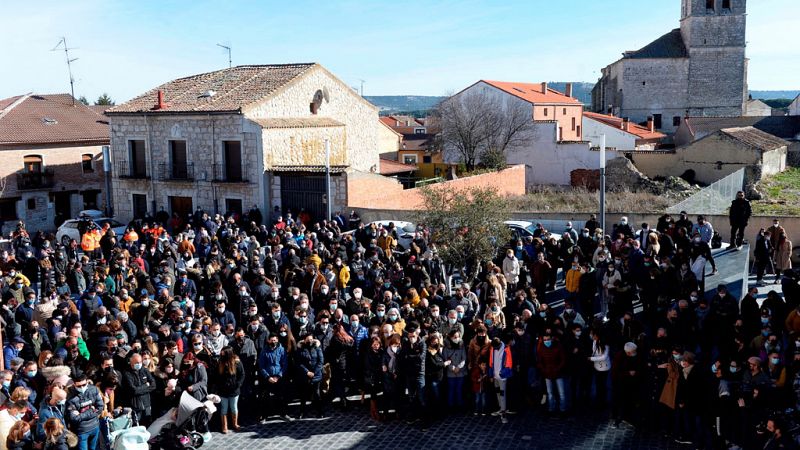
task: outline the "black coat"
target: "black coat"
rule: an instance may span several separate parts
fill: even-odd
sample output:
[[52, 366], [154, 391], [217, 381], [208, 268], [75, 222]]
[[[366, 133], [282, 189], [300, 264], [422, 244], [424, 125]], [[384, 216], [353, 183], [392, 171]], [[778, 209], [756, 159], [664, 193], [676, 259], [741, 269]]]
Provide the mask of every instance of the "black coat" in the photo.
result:
[[[324, 357], [318, 341], [314, 341], [312, 345], [301, 344], [295, 354], [295, 358], [297, 374], [297, 380], [303, 383], [310, 381], [315, 382], [321, 381], [323, 373]], [[308, 372], [313, 372], [314, 376], [310, 380], [308, 377]]]
[[137, 370], [131, 368], [123, 373], [123, 384], [128, 402], [135, 411], [143, 411], [146, 415], [150, 415], [151, 405], [151, 394], [155, 389], [155, 380], [150, 371], [144, 368]]
[[364, 352], [364, 384], [367, 386], [380, 386], [383, 379], [383, 373], [382, 369], [383, 365], [383, 357], [385, 353], [381, 348], [377, 352], [370, 349]]
[[746, 226], [749, 219], [752, 213], [750, 202], [746, 199], [734, 199], [731, 203], [729, 214], [729, 218], [731, 226]]
[[226, 372], [222, 373], [217, 372], [217, 394], [221, 397], [229, 398], [230, 397], [234, 397], [240, 395], [241, 388], [245, 380], [245, 371], [241, 361], [236, 361], [235, 374], [230, 374]]

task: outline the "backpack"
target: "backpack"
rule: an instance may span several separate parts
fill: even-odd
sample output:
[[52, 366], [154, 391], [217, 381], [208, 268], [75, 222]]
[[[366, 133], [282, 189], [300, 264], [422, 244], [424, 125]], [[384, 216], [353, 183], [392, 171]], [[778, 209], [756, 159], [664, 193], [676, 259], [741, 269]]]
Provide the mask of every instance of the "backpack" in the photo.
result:
[[710, 247], [713, 249], [718, 249], [722, 247], [722, 238], [718, 232], [714, 230], [713, 235], [710, 243]]

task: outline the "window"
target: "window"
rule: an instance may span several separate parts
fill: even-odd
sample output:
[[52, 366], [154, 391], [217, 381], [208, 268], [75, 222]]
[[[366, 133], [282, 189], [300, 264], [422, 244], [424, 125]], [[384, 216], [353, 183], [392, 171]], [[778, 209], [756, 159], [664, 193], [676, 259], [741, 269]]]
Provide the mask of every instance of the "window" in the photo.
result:
[[27, 173], [42, 173], [43, 165], [43, 160], [41, 156], [37, 155], [29, 155], [23, 157], [24, 163], [24, 171]]
[[411, 154], [407, 155], [403, 155], [403, 163], [406, 164], [417, 164], [418, 158], [417, 160], [417, 155]]
[[673, 119], [673, 126], [676, 127], [680, 126], [681, 122], [681, 117], [679, 116], [674, 116]]
[[133, 217], [139, 219], [143, 218], [147, 216], [147, 196], [143, 194], [132, 194]]
[[242, 170], [241, 147], [241, 143], [238, 141], [223, 141], [224, 153], [224, 159], [225, 169], [224, 180], [229, 181], [242, 181]]
[[188, 172], [186, 141], [171, 140], [169, 143], [171, 167], [170, 168], [170, 174], [172, 179], [189, 179]]
[[426, 130], [422, 128], [416, 128], [414, 131], [415, 134], [425, 134], [425, 132]]
[[730, 10], [731, 8], [731, 0], [723, 0], [722, 4], [722, 8], [725, 9]]
[[662, 114], [653, 114], [654, 124], [655, 129], [661, 129], [662, 127]]
[[565, 108], [563, 108], [563, 110], [562, 114], [565, 115], [567, 114], [567, 109]]
[[576, 129], [576, 119], [574, 116], [571, 121], [571, 127], [572, 131], [575, 131]]
[[36, 208], [36, 198], [29, 198], [26, 203], [27, 203], [27, 209], [30, 210], [35, 210]]
[[226, 212], [241, 215], [242, 213], [242, 199], [226, 199], [225, 202]]
[[646, 81], [643, 81], [642, 84], [644, 86], [646, 86]]
[[145, 142], [142, 140], [131, 140], [129, 143], [129, 162], [130, 160], [129, 176], [136, 178], [143, 178], [147, 176], [146, 161]]
[[706, 9], [711, 11], [715, 10], [715, 0], [706, 0]]
[[93, 156], [90, 154], [84, 154], [81, 156], [82, 160], [82, 170], [84, 174], [92, 173], [94, 172], [93, 161]]
[[0, 202], [0, 220], [8, 221], [17, 219], [16, 200], [14, 199], [2, 199]]
[[431, 163], [432, 159], [433, 158], [429, 155], [424, 155], [423, 158], [423, 163]]
[[576, 128], [576, 133], [579, 138], [581, 137], [581, 127], [579, 124]]
[[545, 117], [548, 116], [548, 109], [546, 108], [544, 108], [544, 115]]

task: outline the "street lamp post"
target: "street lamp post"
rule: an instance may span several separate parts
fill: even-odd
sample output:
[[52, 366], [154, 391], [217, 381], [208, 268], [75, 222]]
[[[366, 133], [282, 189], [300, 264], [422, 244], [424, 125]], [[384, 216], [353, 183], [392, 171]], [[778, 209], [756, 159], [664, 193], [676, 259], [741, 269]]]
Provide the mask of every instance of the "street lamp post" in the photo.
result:
[[600, 225], [604, 234], [608, 234], [606, 228], [606, 205], [605, 201], [606, 181], [606, 136], [604, 133], [601, 138], [600, 155]]

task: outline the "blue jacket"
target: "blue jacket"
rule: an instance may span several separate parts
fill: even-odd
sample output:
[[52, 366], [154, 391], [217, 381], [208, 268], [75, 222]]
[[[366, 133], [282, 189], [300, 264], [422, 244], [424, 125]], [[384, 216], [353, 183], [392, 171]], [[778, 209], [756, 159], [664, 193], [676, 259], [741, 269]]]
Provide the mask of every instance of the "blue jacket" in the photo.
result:
[[64, 418], [64, 406], [53, 406], [49, 404], [50, 398], [48, 395], [40, 406], [39, 417], [36, 427], [36, 436], [37, 440], [45, 440], [44, 425], [47, 420], [51, 418], [57, 418], [65, 427]]
[[104, 407], [104, 403], [97, 388], [93, 385], [89, 385], [84, 393], [78, 393], [75, 388], [71, 388], [69, 392], [70, 397], [67, 401], [66, 406], [66, 410], [69, 421], [70, 428], [74, 433], [79, 434], [90, 432], [99, 427], [99, 416], [102, 412]]
[[303, 342], [295, 355], [295, 359], [299, 380], [304, 381], [309, 380], [307, 374], [309, 371], [315, 374], [309, 381], [317, 382], [322, 379], [323, 372], [324, 358], [319, 341], [314, 340], [312, 346], [306, 346]]
[[272, 349], [267, 346], [259, 357], [259, 373], [263, 378], [276, 377], [283, 377], [287, 369], [287, 355], [284, 347], [279, 344], [276, 348]]
[[4, 367], [5, 370], [11, 370], [11, 361], [19, 356], [19, 352], [13, 344], [9, 344], [5, 346], [3, 351]]

